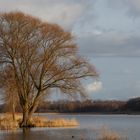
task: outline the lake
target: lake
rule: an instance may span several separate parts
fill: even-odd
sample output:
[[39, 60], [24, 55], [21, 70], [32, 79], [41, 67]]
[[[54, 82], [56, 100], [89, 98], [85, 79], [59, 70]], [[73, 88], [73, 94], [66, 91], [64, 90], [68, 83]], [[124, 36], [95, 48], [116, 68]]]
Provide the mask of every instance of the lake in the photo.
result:
[[74, 118], [79, 121], [80, 125], [81, 126], [70, 128], [34, 128], [22, 130], [22, 129], [14, 131], [0, 131], [0, 140], [72, 140], [70, 139], [79, 140], [96, 140], [96, 139], [100, 134], [103, 129], [103, 128], [107, 128], [118, 133], [124, 139], [131, 140], [140, 140], [140, 115], [94, 115], [82, 114], [84, 115], [78, 114], [69, 114], [71, 115], [65, 114], [45, 114], [43, 113], [38, 115], [43, 116], [45, 116], [52, 119], [53, 118], [66, 118], [70, 119]]

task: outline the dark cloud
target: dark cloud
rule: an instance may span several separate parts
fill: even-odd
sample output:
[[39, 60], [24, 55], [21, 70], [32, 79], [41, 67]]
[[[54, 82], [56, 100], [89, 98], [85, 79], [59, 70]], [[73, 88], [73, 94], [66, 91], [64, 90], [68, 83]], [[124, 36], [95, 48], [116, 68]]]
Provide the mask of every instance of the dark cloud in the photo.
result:
[[119, 9], [117, 8], [121, 9], [119, 8], [124, 9], [126, 10], [126, 14], [129, 16], [134, 17], [132, 18], [136, 18], [140, 17], [140, 1], [138, 0], [107, 0], [107, 2], [109, 6], [110, 7]]
[[89, 55], [89, 54], [95, 56], [140, 56], [140, 37], [139, 35], [135, 35], [128, 33], [123, 33], [112, 31], [102, 31], [94, 30], [92, 34], [90, 33], [86, 34], [88, 35], [81, 36], [77, 39], [80, 46], [80, 48], [81, 52], [86, 54]]

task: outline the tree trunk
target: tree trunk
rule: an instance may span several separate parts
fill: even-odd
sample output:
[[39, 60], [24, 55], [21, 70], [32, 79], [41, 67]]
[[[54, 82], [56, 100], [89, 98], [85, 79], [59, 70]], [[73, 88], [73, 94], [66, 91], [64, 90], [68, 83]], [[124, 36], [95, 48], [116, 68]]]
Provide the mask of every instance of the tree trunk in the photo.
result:
[[39, 97], [35, 99], [33, 104], [31, 104], [33, 105], [29, 107], [28, 103], [27, 101], [24, 105], [22, 104], [21, 103], [23, 111], [23, 116], [22, 121], [20, 125], [20, 127], [33, 127], [36, 125], [32, 123], [30, 119], [31, 119], [32, 115], [36, 110], [38, 106], [39, 101]]
[[24, 105], [23, 110], [23, 116], [21, 124], [20, 122], [20, 127], [34, 127], [35, 126], [31, 121], [32, 114], [36, 111], [38, 105], [38, 101], [35, 101], [32, 107], [30, 108], [29, 109], [28, 104]]
[[13, 102], [12, 107], [12, 116], [14, 122], [15, 120], [15, 104]]
[[30, 122], [31, 116], [33, 114], [30, 114], [28, 106], [26, 105], [23, 109], [23, 116], [22, 121], [20, 125], [20, 127], [34, 127], [34, 126], [31, 122], [31, 120]]

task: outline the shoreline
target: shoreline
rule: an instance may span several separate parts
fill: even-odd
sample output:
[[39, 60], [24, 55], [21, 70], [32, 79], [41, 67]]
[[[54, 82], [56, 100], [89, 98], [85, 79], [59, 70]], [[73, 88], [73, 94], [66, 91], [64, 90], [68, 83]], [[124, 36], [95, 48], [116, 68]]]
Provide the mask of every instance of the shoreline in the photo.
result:
[[80, 112], [71, 112], [73, 113], [66, 112], [68, 113], [64, 112], [36, 112], [33, 114], [48, 114], [57, 115], [61, 114], [64, 115], [62, 114], [73, 115], [140, 115], [140, 111], [139, 113], [134, 112], [136, 113], [131, 112], [129, 113], [100, 113], [96, 112], [98, 113], [92, 112], [87, 113], [83, 112], [79, 113]]

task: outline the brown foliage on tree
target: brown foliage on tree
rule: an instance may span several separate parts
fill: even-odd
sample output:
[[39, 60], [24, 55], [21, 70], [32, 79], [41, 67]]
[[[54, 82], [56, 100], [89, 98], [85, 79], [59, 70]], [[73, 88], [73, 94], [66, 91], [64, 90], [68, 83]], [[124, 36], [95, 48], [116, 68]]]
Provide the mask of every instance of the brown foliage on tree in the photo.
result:
[[[73, 38], [70, 33], [65, 31], [57, 25], [44, 22], [38, 19], [20, 12], [12, 12], [10, 13], [5, 13], [0, 15], [0, 59], [1, 69], [4, 73], [9, 66], [11, 68], [10, 72], [13, 73], [12, 78], [15, 83], [19, 101], [23, 111], [23, 119], [21, 123], [21, 127], [26, 127], [30, 125], [30, 119], [39, 104], [40, 100], [44, 94], [48, 94], [52, 88], [57, 88], [63, 93], [70, 95], [80, 95], [85, 96], [85, 92], [81, 81], [84, 77], [91, 76], [95, 77], [97, 74], [95, 68], [91, 65], [82, 57], [77, 54], [77, 45], [73, 42]], [[11, 87], [11, 84], [7, 85]]]

